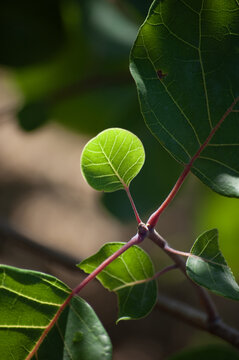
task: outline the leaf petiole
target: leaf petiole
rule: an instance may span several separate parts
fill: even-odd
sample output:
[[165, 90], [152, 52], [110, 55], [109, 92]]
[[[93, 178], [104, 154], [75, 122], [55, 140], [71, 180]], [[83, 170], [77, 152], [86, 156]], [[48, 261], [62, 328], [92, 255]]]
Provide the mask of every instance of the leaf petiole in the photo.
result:
[[133, 199], [130, 192], [129, 187], [128, 188], [125, 184], [124, 188], [126, 192], [127, 195], [132, 207], [134, 213], [136, 218], [136, 220], [138, 224], [142, 223], [141, 219], [140, 218], [136, 207]]

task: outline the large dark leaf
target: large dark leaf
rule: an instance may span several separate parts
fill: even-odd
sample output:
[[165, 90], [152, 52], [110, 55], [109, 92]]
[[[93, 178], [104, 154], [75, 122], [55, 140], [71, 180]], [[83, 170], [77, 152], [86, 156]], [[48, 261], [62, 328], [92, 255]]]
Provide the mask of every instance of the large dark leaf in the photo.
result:
[[[234, 0], [223, 1], [195, 0], [168, 0], [154, 2], [147, 18], [140, 31], [132, 51], [131, 60], [131, 71], [137, 85], [143, 114], [147, 124], [153, 133], [172, 155], [181, 163], [188, 163], [239, 93], [239, 3]], [[224, 121], [212, 139], [209, 145], [201, 154], [194, 164], [192, 171], [206, 184], [215, 191], [224, 195], [239, 197], [239, 112], [233, 112]]]

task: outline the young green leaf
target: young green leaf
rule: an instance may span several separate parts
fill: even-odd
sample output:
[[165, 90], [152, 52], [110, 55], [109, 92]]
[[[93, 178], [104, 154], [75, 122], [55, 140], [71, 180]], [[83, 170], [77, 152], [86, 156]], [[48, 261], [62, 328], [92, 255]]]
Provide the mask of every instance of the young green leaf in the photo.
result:
[[[68, 297], [71, 291], [67, 286], [54, 277], [38, 272], [19, 269], [8, 266], [0, 265], [0, 349], [1, 359], [8, 360], [14, 359], [21, 360], [26, 360], [34, 349], [42, 334], [47, 328], [61, 306]], [[111, 344], [107, 334], [93, 310], [82, 300], [74, 297], [66, 308], [37, 351], [37, 356], [32, 353], [32, 358], [38, 360], [46, 360], [51, 353], [51, 360], [60, 360], [75, 359], [90, 360], [93, 358], [99, 360], [111, 360]], [[75, 333], [82, 334], [82, 341], [79, 342], [79, 336]]]
[[[118, 298], [119, 308], [118, 321], [122, 320], [135, 319], [141, 318], [147, 315], [151, 311], [155, 304], [157, 296], [157, 282], [154, 280], [139, 284], [137, 284], [138, 281], [150, 278], [154, 275], [154, 270], [153, 265], [149, 257], [142, 249], [137, 246], [133, 246], [116, 259], [101, 272], [97, 277], [104, 287], [117, 293]], [[107, 243], [94, 255], [81, 262], [78, 266], [87, 273], [90, 273], [107, 258], [124, 245], [124, 243], [119, 242], [115, 243]]]
[[186, 267], [187, 273], [190, 278], [198, 284], [207, 288], [217, 294], [235, 300], [239, 300], [239, 287], [219, 248], [218, 241], [218, 233], [217, 229], [213, 229], [202, 234], [195, 242], [191, 250], [191, 254], [197, 257], [191, 256], [187, 259]]
[[[199, 149], [233, 102], [239, 95], [239, 73], [238, 69], [239, 57], [238, 45], [239, 39], [239, 2], [234, 0], [220, 1], [189, 0], [185, 1], [171, 0], [163, 1], [155, 0], [146, 20], [142, 26], [132, 51], [130, 68], [138, 89], [141, 107], [146, 122], [153, 133], [174, 158], [186, 165]], [[239, 197], [239, 113], [231, 111], [216, 131], [209, 144], [201, 153], [191, 169], [194, 174], [210, 188], [223, 195]]]
[[96, 190], [110, 192], [128, 187], [132, 179], [137, 175], [144, 163], [145, 155], [143, 146], [140, 140], [131, 132], [117, 128], [114, 128], [103, 131], [87, 143], [83, 151], [81, 159], [81, 166], [82, 172], [87, 182]]

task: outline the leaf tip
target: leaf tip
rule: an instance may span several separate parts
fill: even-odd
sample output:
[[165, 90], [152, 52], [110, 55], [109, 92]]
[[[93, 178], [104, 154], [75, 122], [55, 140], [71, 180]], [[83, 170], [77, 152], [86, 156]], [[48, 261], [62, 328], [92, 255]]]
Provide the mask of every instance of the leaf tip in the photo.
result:
[[131, 320], [133, 319], [129, 316], [123, 316], [119, 317], [116, 321], [116, 325], [121, 321]]

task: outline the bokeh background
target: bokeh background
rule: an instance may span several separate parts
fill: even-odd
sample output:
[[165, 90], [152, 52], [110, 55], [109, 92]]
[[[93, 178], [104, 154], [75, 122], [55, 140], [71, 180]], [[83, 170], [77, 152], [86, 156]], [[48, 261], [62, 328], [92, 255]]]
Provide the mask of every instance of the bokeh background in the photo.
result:
[[[168, 194], [182, 168], [168, 154], [150, 133], [145, 124], [141, 115], [135, 86], [128, 69], [128, 62], [130, 50], [150, 5], [150, 0], [11, 0], [0, 2], [0, 200], [0, 263], [43, 271], [55, 275], [70, 286], [75, 286], [85, 276], [73, 265], [96, 251], [107, 241], [126, 241], [135, 233], [136, 225], [126, 195], [121, 191], [109, 194], [96, 193], [83, 180], [80, 170], [80, 156], [84, 145], [93, 136], [108, 127], [121, 127], [133, 131], [144, 143], [146, 154], [146, 162], [141, 172], [132, 183], [131, 190], [140, 214], [144, 221]], [[114, 360], [126, 360], [135, 358], [141, 360], [154, 360], [167, 359], [177, 351], [202, 345], [223, 344], [220, 340], [192, 328], [156, 308], [147, 319], [115, 324], [117, 309], [116, 298], [94, 281], [82, 292], [82, 296], [92, 305], [111, 336], [114, 348]], [[187, 252], [196, 238], [201, 232], [215, 227], [219, 229], [221, 248], [235, 275], [239, 278], [238, 245], [239, 237], [238, 200], [225, 198], [213, 193], [198, 181], [194, 176], [190, 175], [177, 197], [160, 219], [157, 230], [176, 248]], [[181, 275], [174, 271], [159, 279], [159, 291], [198, 307], [198, 302], [190, 287]], [[233, 325], [239, 327], [238, 304], [214, 296], [224, 320]], [[170, 262], [148, 239], [143, 246], [152, 256], [156, 270], [160, 270]]]

